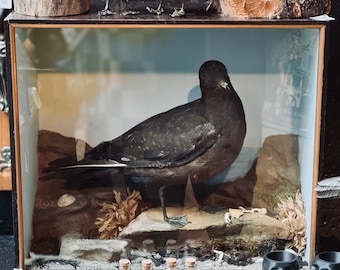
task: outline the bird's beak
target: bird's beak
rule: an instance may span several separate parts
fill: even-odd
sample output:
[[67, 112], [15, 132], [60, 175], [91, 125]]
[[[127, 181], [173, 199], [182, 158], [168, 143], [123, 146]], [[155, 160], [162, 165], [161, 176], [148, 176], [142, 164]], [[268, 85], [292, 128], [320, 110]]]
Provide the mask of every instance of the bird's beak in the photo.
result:
[[225, 89], [229, 88], [229, 84], [225, 81], [221, 81], [223, 82], [220, 82], [220, 86], [224, 88]]

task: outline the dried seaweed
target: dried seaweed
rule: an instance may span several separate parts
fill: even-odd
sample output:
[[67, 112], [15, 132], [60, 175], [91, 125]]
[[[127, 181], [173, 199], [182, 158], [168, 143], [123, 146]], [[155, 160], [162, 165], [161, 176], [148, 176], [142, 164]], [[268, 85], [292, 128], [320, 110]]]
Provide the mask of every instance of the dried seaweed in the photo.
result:
[[278, 205], [278, 220], [288, 225], [288, 226], [293, 237], [292, 241], [287, 244], [286, 248], [291, 248], [295, 249], [299, 253], [305, 249], [306, 245], [306, 236], [305, 215], [305, 211], [301, 193], [298, 190], [295, 195], [295, 201], [291, 196], [286, 199], [281, 199]]
[[113, 190], [115, 202], [105, 202], [101, 204], [102, 208], [100, 211], [103, 214], [97, 218], [95, 223], [98, 227], [98, 231], [101, 239], [111, 239], [117, 237], [119, 234], [131, 221], [135, 219], [138, 206], [138, 201], [141, 200], [141, 194], [137, 191], [133, 191], [124, 201], [122, 198], [120, 192]]

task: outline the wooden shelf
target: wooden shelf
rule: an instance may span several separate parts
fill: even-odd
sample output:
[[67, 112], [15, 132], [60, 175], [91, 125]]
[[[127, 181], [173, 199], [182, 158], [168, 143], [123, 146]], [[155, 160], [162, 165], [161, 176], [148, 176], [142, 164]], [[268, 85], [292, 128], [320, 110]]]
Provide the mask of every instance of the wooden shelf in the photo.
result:
[[[195, 24], [199, 26], [206, 25], [217, 25], [222, 24], [225, 26], [230, 24], [230, 27], [241, 26], [249, 28], [254, 27], [272, 27], [278, 25], [284, 27], [288, 27], [292, 25], [296, 25], [308, 27], [309, 24], [315, 27], [316, 24], [325, 25], [324, 21], [313, 20], [306, 18], [295, 19], [287, 18], [280, 19], [258, 18], [234, 18], [222, 15], [215, 12], [198, 12], [196, 13], [188, 11], [184, 17], [171, 17], [168, 12], [158, 15], [148, 13], [145, 8], [138, 6], [136, 10], [138, 14], [130, 15], [115, 14], [106, 16], [99, 16], [98, 11], [104, 7], [100, 6], [92, 6], [89, 12], [83, 14], [70, 16], [48, 17], [43, 17], [23, 15], [17, 12], [13, 12], [6, 17], [5, 22], [12, 24], [26, 24], [26, 27], [32, 27], [35, 23], [40, 27], [60, 27], [64, 26], [77, 25], [77, 27], [82, 27], [82, 26], [99, 28], [107, 25], [124, 24], [128, 27], [130, 25], [148, 25], [162, 27], [166, 27], [176, 25], [180, 25]], [[149, 1], [151, 5], [155, 4]], [[144, 5], [147, 5], [146, 1]]]

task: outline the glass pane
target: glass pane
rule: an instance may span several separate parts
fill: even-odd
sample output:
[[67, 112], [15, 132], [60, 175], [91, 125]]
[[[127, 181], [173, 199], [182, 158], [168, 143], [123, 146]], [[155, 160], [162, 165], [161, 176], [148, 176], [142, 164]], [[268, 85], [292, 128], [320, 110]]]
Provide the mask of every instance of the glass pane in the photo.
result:
[[[211, 258], [215, 263], [218, 256], [212, 250], [217, 249], [236, 257], [240, 254], [247, 254], [243, 264], [273, 247], [292, 245], [297, 252], [305, 249], [305, 243], [287, 234], [289, 228], [284, 220], [289, 201], [294, 204], [302, 229], [295, 232], [308, 234], [310, 229], [316, 122], [317, 90], [319, 35], [319, 29], [272, 29], [182, 28], [119, 28], [16, 28], [16, 48], [20, 129], [21, 172], [22, 176], [26, 250], [41, 254], [59, 254], [115, 263], [122, 257], [150, 257], [158, 253], [162, 258], [160, 265], [164, 265], [169, 252], [180, 260], [190, 255], [201, 261]], [[220, 138], [216, 126], [208, 121], [203, 127], [197, 124], [197, 132], [192, 130], [197, 116], [181, 111], [183, 122], [179, 122], [172, 108], [201, 99], [198, 74], [202, 63], [213, 58], [226, 66], [231, 82], [243, 104], [247, 128], [245, 138], [236, 160], [230, 165], [197, 166], [186, 175], [170, 183], [171, 174], [179, 172], [178, 168], [202, 157]], [[71, 252], [65, 238], [88, 239], [108, 238], [123, 241], [116, 245], [127, 246], [102, 257], [78, 244], [78, 252]], [[100, 143], [115, 139], [137, 125], [136, 134], [141, 130], [140, 122], [163, 112], [167, 115], [161, 122], [150, 121], [152, 129], [144, 141], [133, 132], [124, 139], [107, 144]], [[160, 205], [159, 189], [164, 183], [165, 187], [165, 205], [169, 216], [185, 215], [189, 223], [180, 228], [164, 222]], [[137, 145], [131, 138], [142, 140], [138, 147], [145, 147], [142, 160], [129, 165], [136, 156], [116, 155], [122, 148]], [[232, 152], [229, 145], [220, 160], [228, 159]], [[195, 175], [198, 171], [214, 177], [200, 177], [197, 184]], [[297, 192], [301, 192], [305, 209], [299, 209], [300, 198]], [[156, 137], [158, 145], [153, 149], [149, 141]], [[144, 163], [155, 168], [134, 169]], [[259, 220], [266, 220], [268, 227], [256, 225]], [[227, 115], [218, 121], [228, 121], [236, 115]], [[229, 138], [231, 147], [240, 139]], [[171, 148], [167, 143], [171, 143], [172, 150], [166, 153], [162, 150]], [[191, 149], [186, 142], [195, 140]], [[99, 145], [90, 156], [85, 154]], [[183, 134], [178, 136], [177, 128], [183, 129]], [[113, 244], [102, 241], [108, 249]], [[120, 156], [113, 167], [113, 159]], [[205, 113], [206, 107], [196, 114]], [[277, 222], [278, 214], [283, 219]], [[204, 138], [197, 136], [200, 131]]]

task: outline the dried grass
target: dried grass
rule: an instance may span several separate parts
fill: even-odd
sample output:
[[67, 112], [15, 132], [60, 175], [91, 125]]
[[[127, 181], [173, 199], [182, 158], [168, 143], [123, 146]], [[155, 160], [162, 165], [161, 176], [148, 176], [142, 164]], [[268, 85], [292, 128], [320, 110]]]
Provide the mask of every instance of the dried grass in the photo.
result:
[[120, 192], [113, 190], [115, 202], [106, 202], [102, 204], [102, 209], [99, 211], [103, 214], [99, 217], [98, 217], [95, 223], [98, 227], [98, 231], [101, 239], [111, 239], [117, 237], [122, 230], [133, 220], [135, 219], [138, 206], [138, 201], [141, 200], [141, 194], [137, 191], [133, 191], [124, 201], [122, 198]]
[[286, 199], [281, 199], [278, 205], [278, 220], [288, 225], [290, 232], [293, 236], [292, 241], [287, 244], [286, 248], [290, 248], [295, 249], [299, 253], [305, 249], [306, 245], [306, 234], [305, 215], [305, 211], [301, 193], [298, 190], [295, 195], [295, 201], [291, 196]]

